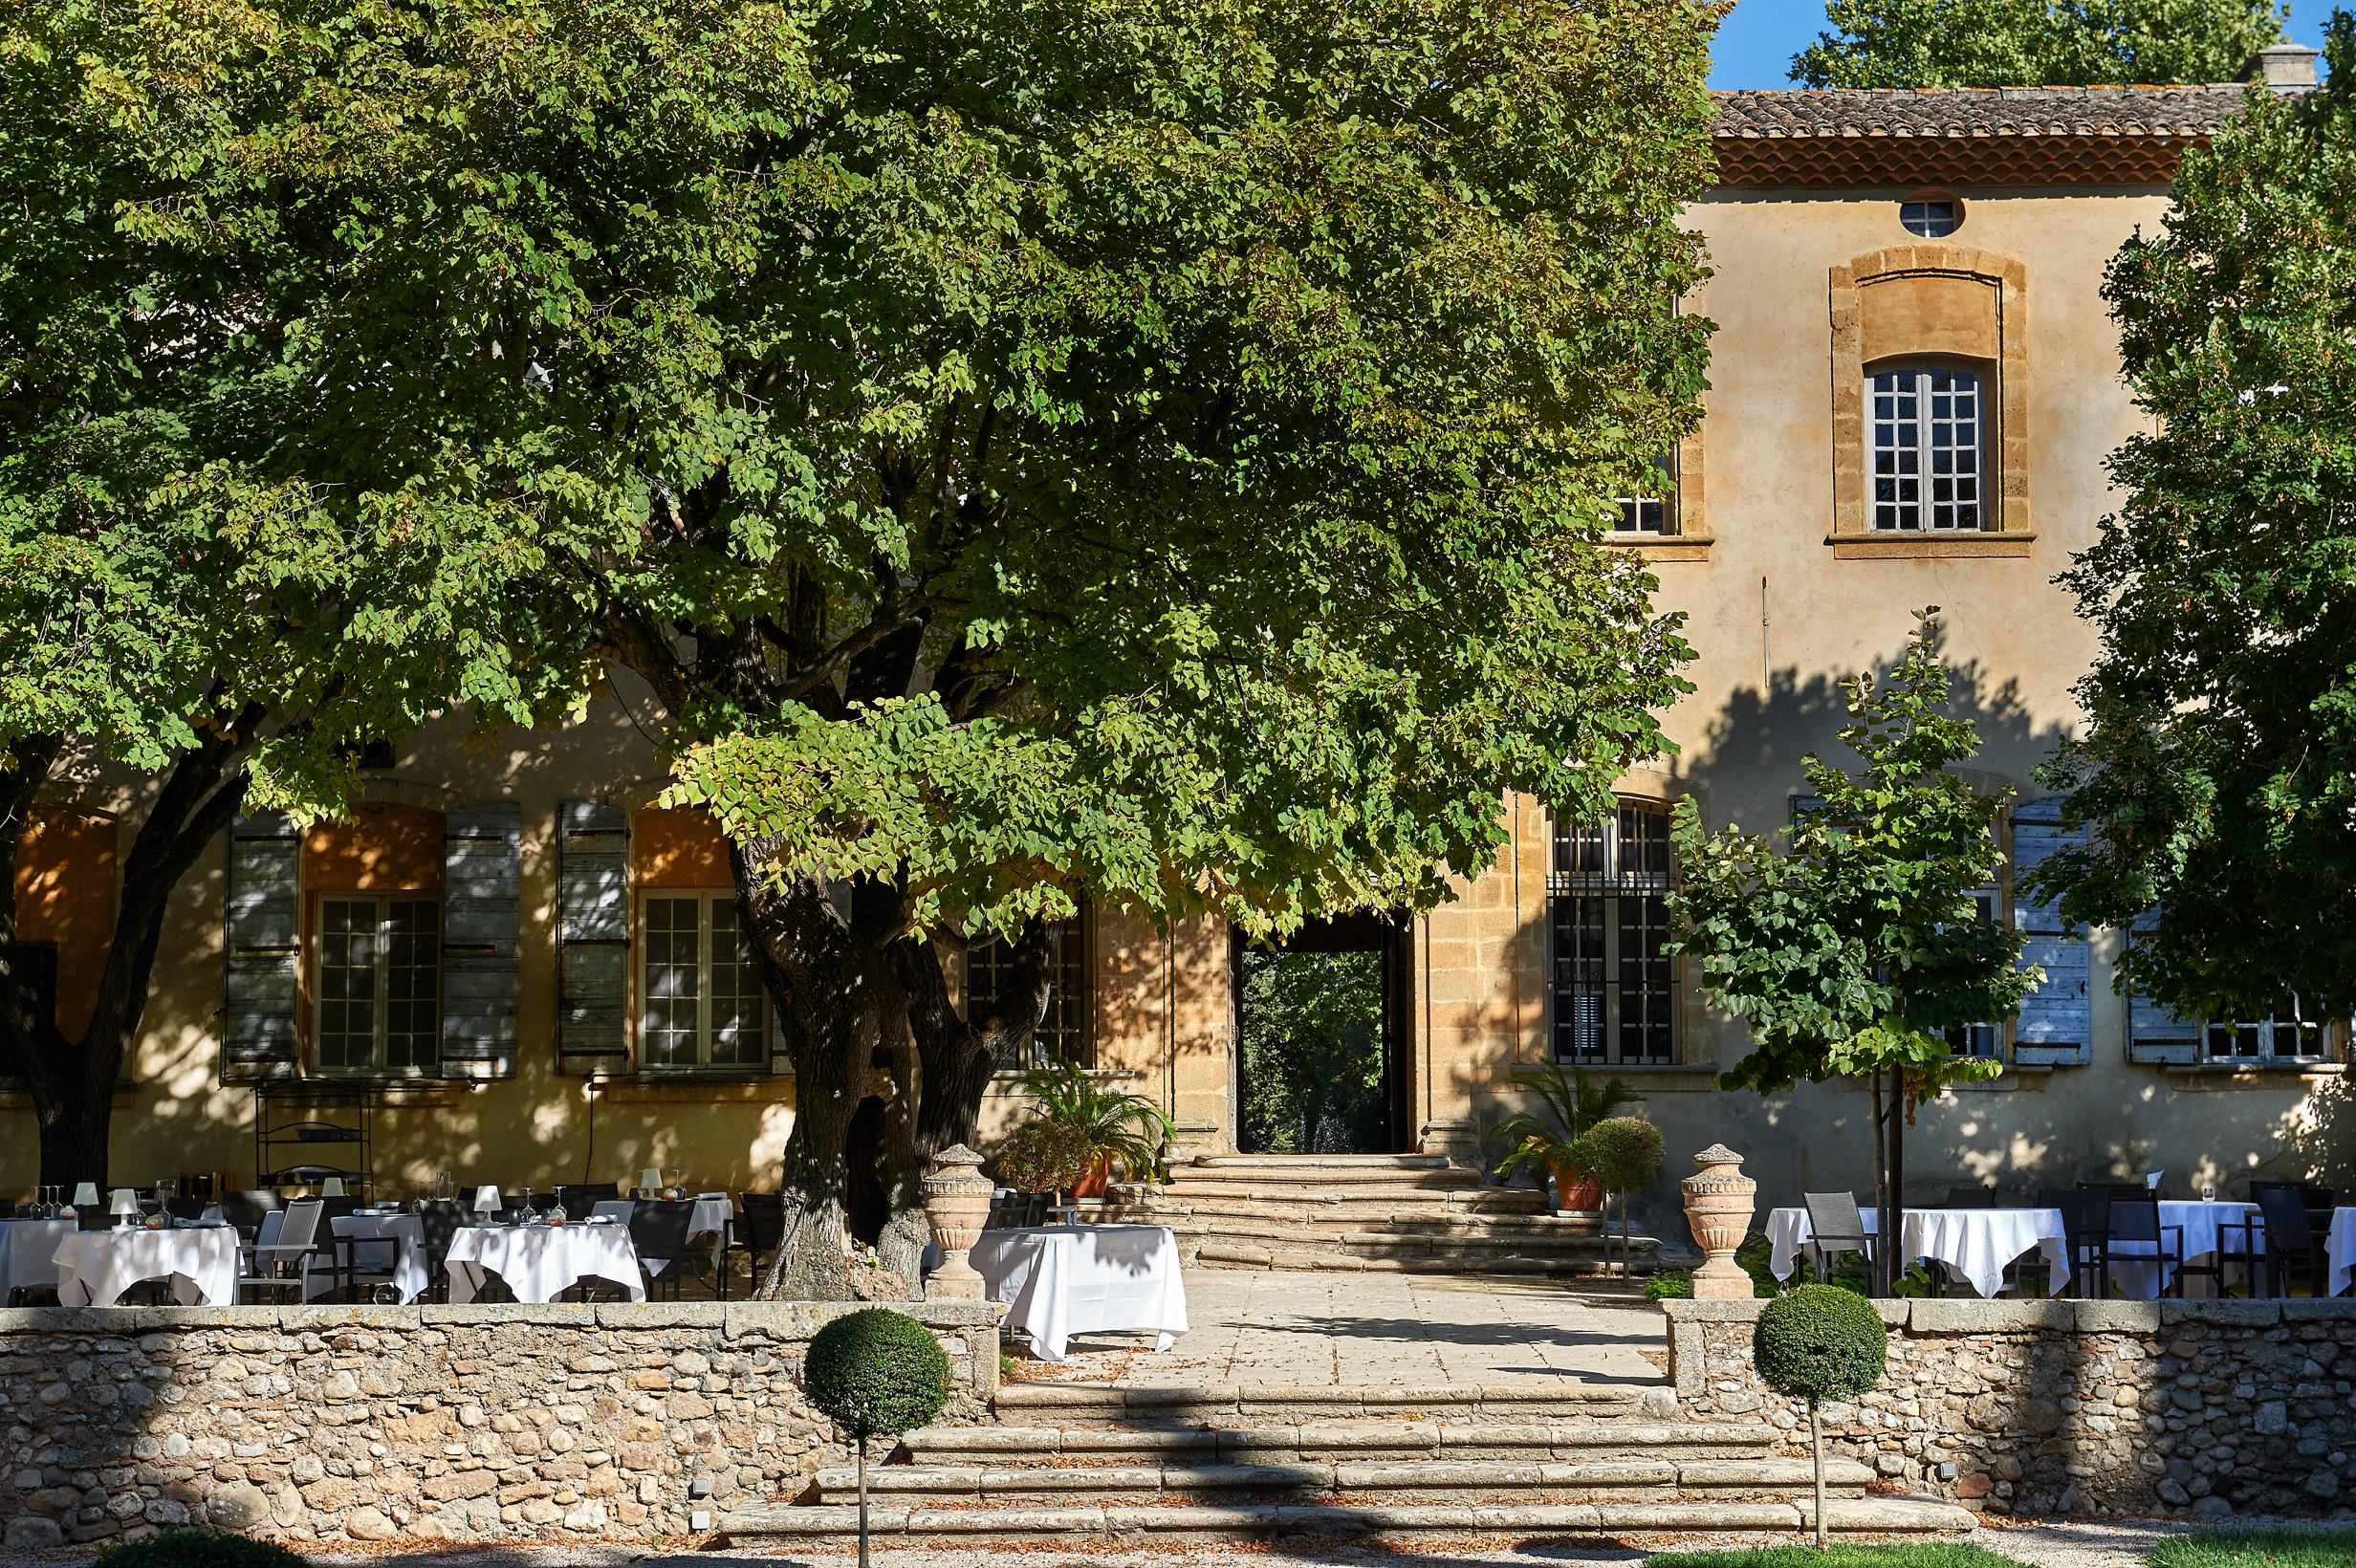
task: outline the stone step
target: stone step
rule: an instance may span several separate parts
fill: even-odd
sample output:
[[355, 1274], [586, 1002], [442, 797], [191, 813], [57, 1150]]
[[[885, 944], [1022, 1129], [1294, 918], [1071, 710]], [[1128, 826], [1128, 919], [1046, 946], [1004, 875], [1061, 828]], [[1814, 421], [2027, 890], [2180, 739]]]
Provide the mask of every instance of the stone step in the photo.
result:
[[[1369, 1229], [1444, 1230], [1456, 1228], [1483, 1228], [1541, 1233], [1601, 1234], [1604, 1222], [1600, 1214], [1582, 1211], [1553, 1212], [1538, 1202], [1472, 1203], [1480, 1193], [1469, 1193], [1464, 1203], [1403, 1204], [1388, 1196], [1368, 1195], [1325, 1199], [1304, 1197], [1300, 1200], [1158, 1194], [1144, 1200], [1125, 1198], [1106, 1202], [1100, 1211], [1104, 1217], [1149, 1223], [1185, 1223], [1229, 1225], [1277, 1225], [1299, 1230]], [[1504, 1198], [1537, 1199], [1515, 1189], [1484, 1189]]]
[[[1607, 1239], [1616, 1256], [1620, 1239], [1578, 1223], [1546, 1225], [1525, 1221], [1518, 1225], [1494, 1225], [1476, 1221], [1443, 1222], [1438, 1224], [1362, 1222], [1306, 1226], [1277, 1217], [1211, 1217], [1158, 1213], [1147, 1222], [1124, 1213], [1123, 1222], [1159, 1224], [1177, 1235], [1197, 1234], [1239, 1242], [1282, 1246], [1320, 1246], [1342, 1250], [1447, 1246], [1542, 1252], [1560, 1250], [1599, 1256]], [[1632, 1252], [1657, 1247], [1653, 1239], [1640, 1234], [1630, 1237]]]
[[[985, 1426], [928, 1427], [906, 1433], [901, 1446], [915, 1465], [1006, 1465], [1263, 1464], [1296, 1461], [1416, 1460], [1606, 1461], [1755, 1461], [1770, 1459], [1782, 1435], [1765, 1424], [1600, 1420], [1584, 1409], [1569, 1420], [1508, 1419], [1501, 1400], [1496, 1419], [1486, 1421], [1339, 1417], [1288, 1425]], [[1634, 1402], [1639, 1412], [1665, 1405], [1648, 1390]]]
[[1186, 1186], [1154, 1187], [1117, 1186], [1109, 1191], [1108, 1206], [1191, 1209], [1238, 1204], [1254, 1209], [1341, 1213], [1351, 1211], [1449, 1215], [1462, 1213], [1552, 1213], [1544, 1194], [1529, 1187], [1460, 1187], [1442, 1188], [1269, 1188], [1228, 1183], [1203, 1183]]
[[[1564, 1252], [1546, 1255], [1504, 1254], [1427, 1244], [1366, 1256], [1366, 1249], [1261, 1247], [1205, 1238], [1201, 1239], [1189, 1261], [1206, 1267], [1299, 1272], [1380, 1272], [1447, 1275], [1539, 1276], [1564, 1278], [1602, 1278], [1618, 1274], [1617, 1252], [1607, 1265], [1600, 1251], [1591, 1254]], [[1641, 1247], [1634, 1252], [1630, 1272], [1638, 1276], [1651, 1273], [1655, 1265], [1650, 1252]]]
[[1437, 1157], [1277, 1157], [1218, 1156], [1169, 1167], [1168, 1183], [1179, 1189], [1201, 1186], [1232, 1186], [1262, 1191], [1304, 1188], [1356, 1190], [1391, 1187], [1406, 1191], [1476, 1187], [1483, 1184], [1480, 1171], [1453, 1165]]
[[[1441, 1501], [1574, 1502], [1581, 1501], [1782, 1500], [1812, 1484], [1807, 1461], [1784, 1459], [1675, 1461], [1656, 1458], [1542, 1462], [1501, 1460], [1296, 1460], [1277, 1463], [1235, 1464], [1187, 1462], [1099, 1466], [888, 1465], [868, 1468], [869, 1497], [1034, 1504], [1040, 1498], [1082, 1497], [1105, 1504], [1157, 1499], [1218, 1503], [1243, 1497], [1284, 1502], [1317, 1502], [1343, 1496], [1385, 1503]], [[1874, 1471], [1860, 1463], [1843, 1460], [1826, 1464], [1827, 1493], [1843, 1499], [1862, 1498]], [[820, 1505], [856, 1500], [857, 1471], [849, 1467], [829, 1467], [816, 1477]]]
[[[1556, 1504], [1372, 1503], [1101, 1504], [1026, 1507], [958, 1504], [910, 1506], [895, 1501], [870, 1507], [869, 1531], [887, 1536], [975, 1536], [997, 1538], [1247, 1538], [1276, 1535], [1385, 1535], [1404, 1538], [1453, 1536], [1540, 1536], [1610, 1531], [1669, 1535], [1702, 1534], [1787, 1537], [1813, 1527], [1813, 1504], [1805, 1497], [1793, 1501], [1604, 1502]], [[1843, 1535], [1947, 1535], [1973, 1530], [1974, 1515], [1951, 1504], [1911, 1499], [1869, 1497], [1827, 1503], [1827, 1528]], [[846, 1505], [767, 1505], [724, 1513], [717, 1523], [727, 1544], [776, 1539], [844, 1538], [858, 1527], [858, 1510]]]
[[1205, 1426], [1277, 1426], [1378, 1418], [1385, 1425], [1511, 1420], [1519, 1425], [1665, 1420], [1676, 1413], [1674, 1390], [1664, 1381], [1576, 1385], [1546, 1382], [1452, 1385], [1445, 1388], [1395, 1388], [1377, 1385], [1242, 1383], [1128, 1386], [1039, 1382], [1003, 1384], [993, 1401], [997, 1416], [1014, 1425], [1106, 1423]]

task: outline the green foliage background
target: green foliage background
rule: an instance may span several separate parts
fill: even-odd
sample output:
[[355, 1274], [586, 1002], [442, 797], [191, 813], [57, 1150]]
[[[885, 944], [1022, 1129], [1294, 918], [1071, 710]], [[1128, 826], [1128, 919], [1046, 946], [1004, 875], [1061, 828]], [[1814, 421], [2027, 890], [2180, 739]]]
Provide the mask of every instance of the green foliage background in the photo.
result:
[[2329, 87], [2302, 96], [2259, 95], [2205, 147], [2187, 152], [2164, 226], [2127, 246], [2105, 287], [2121, 330], [2126, 371], [2150, 426], [2126, 443], [2111, 464], [2126, 499], [2065, 580], [2102, 634], [2101, 653], [2077, 691], [2091, 723], [2047, 773], [2076, 817], [2098, 829], [2084, 848], [2050, 859], [2039, 877], [2070, 917], [2138, 929], [2120, 961], [2121, 983], [2196, 1017], [2263, 1017], [2298, 1002], [2309, 1019], [2356, 1011], [2356, 945], [2341, 913], [2356, 882], [2356, 371], [2348, 328], [2356, 302], [2356, 24], [2335, 12], [2328, 36]]
[[2275, 0], [1827, 0], [1828, 30], [1792, 60], [1792, 77], [1804, 86], [1836, 88], [2060, 86], [2225, 82], [2236, 79], [2257, 51], [2280, 40], [2289, 7]]
[[1242, 1127], [1239, 1147], [1276, 1153], [1379, 1151], [1387, 1128], [1384, 1088], [1382, 956], [1377, 952], [1297, 953], [1246, 948], [1242, 955], [1239, 1050]]

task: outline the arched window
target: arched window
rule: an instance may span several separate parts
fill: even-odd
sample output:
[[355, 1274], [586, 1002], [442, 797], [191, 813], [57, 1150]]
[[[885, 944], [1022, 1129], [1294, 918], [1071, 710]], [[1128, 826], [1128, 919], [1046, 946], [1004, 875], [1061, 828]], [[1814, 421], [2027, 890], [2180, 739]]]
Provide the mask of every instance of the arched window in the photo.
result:
[[1672, 1060], [1673, 963], [1662, 950], [1667, 935], [1671, 860], [1666, 806], [1625, 800], [1602, 821], [1556, 821], [1549, 886], [1554, 1054], [1557, 1060], [1593, 1065], [1667, 1064]]
[[1986, 469], [1986, 411], [1980, 373], [1973, 368], [1944, 364], [1896, 364], [1867, 371], [1872, 493], [1870, 527], [1877, 533], [1976, 533], [1987, 525], [1983, 481]]

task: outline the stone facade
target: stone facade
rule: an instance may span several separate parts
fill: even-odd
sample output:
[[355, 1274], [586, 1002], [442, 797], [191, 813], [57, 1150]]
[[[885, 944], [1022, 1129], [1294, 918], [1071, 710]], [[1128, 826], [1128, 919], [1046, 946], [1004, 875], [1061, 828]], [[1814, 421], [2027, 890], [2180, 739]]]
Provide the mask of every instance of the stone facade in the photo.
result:
[[[805, 1404], [798, 1382], [803, 1347], [818, 1326], [854, 1307], [830, 1304], [694, 1303], [560, 1306], [0, 1311], [0, 1515], [11, 1549], [99, 1541], [196, 1522], [308, 1542], [646, 1540], [690, 1536], [731, 1502], [796, 1496], [823, 1464], [846, 1459], [831, 1426]], [[978, 1303], [917, 1303], [906, 1309], [936, 1333], [949, 1355], [955, 1385], [945, 1422], [980, 1417], [996, 1382], [999, 1306]]]
[[[1873, 1466], [1886, 1480], [1993, 1514], [2162, 1513], [2347, 1515], [2356, 1512], [2356, 1300], [2128, 1302], [1929, 1300], [1877, 1302], [1890, 1333], [1890, 1366], [1881, 1387], [1860, 1401], [1822, 1408], [1828, 1448]], [[1792, 1452], [1804, 1451], [1804, 1407], [1765, 1389], [1753, 1369], [1750, 1339], [1763, 1301], [1669, 1302], [1671, 1371], [1681, 1405], [1695, 1416], [1768, 1419], [1792, 1437]]]

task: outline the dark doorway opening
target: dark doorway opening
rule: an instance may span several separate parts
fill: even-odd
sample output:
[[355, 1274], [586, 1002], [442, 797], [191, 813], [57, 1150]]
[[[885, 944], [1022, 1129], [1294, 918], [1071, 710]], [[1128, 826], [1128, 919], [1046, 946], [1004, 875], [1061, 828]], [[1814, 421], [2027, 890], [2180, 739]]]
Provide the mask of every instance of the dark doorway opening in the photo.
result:
[[1379, 915], [1360, 914], [1312, 922], [1281, 945], [1251, 945], [1234, 932], [1230, 962], [1234, 1004], [1233, 1122], [1238, 1151], [1294, 1154], [1400, 1153], [1411, 1136], [1408, 1045], [1410, 952], [1406, 923]]

